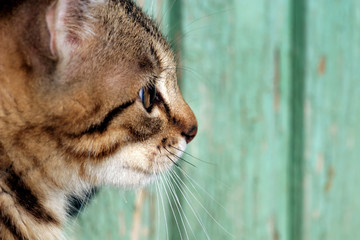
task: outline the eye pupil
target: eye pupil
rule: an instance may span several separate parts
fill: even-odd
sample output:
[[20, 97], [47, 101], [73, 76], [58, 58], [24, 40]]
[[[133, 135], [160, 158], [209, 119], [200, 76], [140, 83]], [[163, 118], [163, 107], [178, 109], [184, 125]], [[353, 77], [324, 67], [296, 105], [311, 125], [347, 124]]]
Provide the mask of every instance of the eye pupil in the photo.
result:
[[145, 109], [149, 112], [151, 111], [156, 95], [156, 90], [155, 86], [151, 85], [144, 88], [143, 88], [139, 91], [139, 95]]

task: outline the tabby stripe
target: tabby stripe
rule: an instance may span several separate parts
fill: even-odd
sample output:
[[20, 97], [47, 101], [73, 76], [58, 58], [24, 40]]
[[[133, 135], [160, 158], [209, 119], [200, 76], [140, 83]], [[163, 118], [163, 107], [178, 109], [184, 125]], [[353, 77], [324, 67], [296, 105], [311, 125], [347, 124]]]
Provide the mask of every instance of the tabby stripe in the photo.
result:
[[57, 224], [58, 226], [59, 222], [51, 214], [47, 212], [47, 211], [34, 194], [31, 190], [24, 182], [14, 171], [13, 169], [9, 169], [7, 179], [6, 177], [5, 183], [11, 190], [14, 194], [17, 202], [20, 205], [29, 213], [39, 222]]
[[101, 123], [94, 125], [90, 126], [87, 130], [84, 131], [79, 134], [74, 134], [73, 137], [81, 137], [82, 135], [91, 134], [96, 133], [94, 132], [102, 133], [106, 131], [108, 126], [115, 117], [120, 114], [127, 108], [131, 106], [131, 105], [135, 103], [135, 100], [131, 100], [133, 101], [129, 101], [115, 108], [108, 113], [102, 121]]
[[153, 119], [152, 119], [150, 124], [145, 126], [148, 131], [140, 131], [130, 125], [126, 126], [130, 134], [134, 139], [131, 141], [137, 142], [141, 141], [145, 141], [161, 131], [163, 125], [161, 120], [157, 118]]
[[162, 40], [162, 36], [159, 31], [155, 25], [151, 24], [152, 22], [132, 1], [116, 0], [112, 0], [115, 2], [119, 2], [124, 9], [127, 15], [132, 18], [132, 19], [143, 27], [146, 31], [147, 32], [156, 39], [158, 40]]
[[152, 44], [150, 46], [150, 52], [151, 54], [154, 58], [156, 62], [157, 67], [162, 68], [160, 59], [157, 52], [155, 50]]
[[115, 143], [115, 144], [108, 146], [106, 146], [106, 148], [101, 150], [98, 152], [93, 152], [89, 153], [88, 151], [79, 151], [71, 147], [66, 148], [66, 153], [73, 157], [75, 157], [78, 159], [99, 159], [110, 156], [111, 155], [119, 149], [120, 145], [119, 143]]
[[15, 239], [22, 240], [28, 240], [21, 232], [13, 223], [12, 219], [6, 214], [2, 212], [0, 212], [0, 221], [2, 221], [4, 228], [5, 226], [14, 237]]

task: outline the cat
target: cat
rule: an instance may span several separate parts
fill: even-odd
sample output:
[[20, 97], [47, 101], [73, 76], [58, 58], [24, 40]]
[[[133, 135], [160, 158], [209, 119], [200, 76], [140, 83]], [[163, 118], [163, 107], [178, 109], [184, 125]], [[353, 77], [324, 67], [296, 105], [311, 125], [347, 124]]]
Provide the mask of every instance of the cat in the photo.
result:
[[6, 0], [0, 3], [0, 239], [63, 239], [62, 226], [68, 217], [67, 210], [69, 196], [82, 196], [95, 187], [107, 185], [129, 188], [145, 186], [159, 175], [173, 166], [197, 132], [197, 121], [191, 109], [183, 99], [177, 84], [174, 55], [168, 43], [154, 22], [131, 0]]

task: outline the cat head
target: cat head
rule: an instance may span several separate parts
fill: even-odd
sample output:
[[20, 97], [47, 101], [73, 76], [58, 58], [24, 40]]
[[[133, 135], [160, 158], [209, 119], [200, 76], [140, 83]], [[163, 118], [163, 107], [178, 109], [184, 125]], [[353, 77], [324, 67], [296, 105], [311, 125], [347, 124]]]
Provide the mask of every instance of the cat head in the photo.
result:
[[[46, 162], [47, 168], [65, 167], [78, 175], [81, 179], [94, 185], [107, 184], [122, 186], [137, 186], [145, 184], [156, 176], [174, 165], [197, 132], [197, 122], [193, 113], [182, 97], [177, 84], [175, 59], [169, 45], [156, 26], [132, 1], [80, 0], [59, 0], [47, 5], [44, 12], [39, 11], [26, 21], [35, 21], [30, 29], [24, 23], [22, 32], [26, 37], [17, 42], [16, 53], [10, 58], [17, 63], [17, 71], [6, 68], [1, 75], [2, 93], [2, 102], [12, 106], [8, 117], [14, 123], [10, 126], [0, 123], [5, 135], [12, 138], [13, 146], [23, 145], [39, 159]], [[7, 84], [4, 76], [12, 79], [13, 84]], [[60, 179], [67, 180], [59, 172]], [[18, 34], [19, 30], [15, 30], [13, 35]], [[39, 36], [34, 39], [33, 34]]]

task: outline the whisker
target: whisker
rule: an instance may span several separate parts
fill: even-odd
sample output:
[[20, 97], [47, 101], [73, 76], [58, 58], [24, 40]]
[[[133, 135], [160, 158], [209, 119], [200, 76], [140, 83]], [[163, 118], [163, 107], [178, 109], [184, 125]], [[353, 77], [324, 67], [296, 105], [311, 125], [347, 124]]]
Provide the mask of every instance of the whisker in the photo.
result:
[[164, 183], [164, 179], [163, 178], [159, 178], [161, 179], [161, 182], [165, 191], [165, 193], [167, 197], [171, 210], [172, 213], [174, 217], [175, 221], [176, 224], [180, 235], [181, 240], [183, 239], [179, 225], [178, 221], [176, 217], [172, 202], [171, 203], [170, 198], [168, 192]]
[[[185, 225], [183, 218], [183, 216], [182, 212], [180, 212], [181, 205], [176, 193], [176, 192], [170, 179], [168, 176], [170, 173], [169, 171], [168, 173], [163, 175], [166, 181], [167, 185], [169, 189], [173, 199], [176, 207], [178, 211], [183, 228], [185, 231], [185, 235], [188, 240], [189, 240], [189, 236], [186, 228]], [[176, 217], [175, 215], [174, 217]]]
[[171, 11], [173, 8], [175, 4], [176, 0], [173, 0], [170, 6], [171, 7], [169, 7], [164, 11], [163, 12], [161, 15], [160, 19], [158, 20], [160, 27], [160, 28], [164, 28], [164, 22], [165, 24], [164, 18], [167, 17], [166, 15], [171, 12]]
[[[187, 217], [183, 208], [177, 195], [175, 193], [176, 198], [184, 216], [187, 223], [190, 228], [190, 230], [192, 234], [195, 238], [196, 239], [197, 239], [196, 235], [195, 235], [191, 225]], [[168, 174], [172, 180], [173, 181], [170, 181], [172, 187], [174, 192], [176, 192], [176, 190], [174, 184], [175, 183], [178, 190], [181, 192], [181, 191], [180, 187], [181, 188], [176, 182], [174, 178], [171, 173], [175, 170], [171, 169]], [[185, 231], [187, 231], [185, 227], [184, 226]]]
[[197, 190], [193, 183], [199, 188], [212, 200], [227, 213], [229, 213], [228, 212], [225, 207], [221, 204], [207, 191], [198, 183], [192, 178], [190, 176], [187, 172], [182, 169], [180, 170], [184, 177], [185, 176], [188, 180], [190, 181], [188, 181], [194, 190], [200, 195], [200, 194]]
[[182, 153], [194, 158], [195, 159], [210, 165], [216, 166], [217, 165], [211, 162], [206, 161], [196, 157], [191, 154], [184, 151], [178, 148], [171, 145], [169, 146], [177, 150], [182, 152]]
[[183, 181], [178, 175], [176, 172], [174, 172], [178, 179], [184, 184], [185, 188], [189, 191], [192, 196], [201, 207], [215, 223], [226, 233], [233, 238], [234, 238], [234, 235], [233, 235], [225, 229], [225, 227], [220, 224], [214, 217], [205, 207], [201, 202], [192, 192]]
[[169, 240], [169, 235], [167, 221], [166, 213], [165, 208], [163, 197], [162, 193], [160, 189], [160, 184], [158, 183], [159, 179], [160, 178], [156, 179], [155, 183], [159, 193], [162, 205], [162, 208], [165, 221], [165, 226], [166, 230], [167, 240]]
[[[160, 233], [160, 205], [159, 194], [160, 194], [157, 187], [155, 187], [157, 203], [156, 202], [157, 206], [157, 229], [156, 231], [159, 235]], [[155, 183], [156, 181], [155, 185], [156, 184], [158, 180], [156, 178]]]
[[183, 158], [182, 158], [179, 156], [175, 154], [170, 151], [165, 147], [164, 148], [165, 150], [172, 155], [183, 161], [196, 168], [197, 168], [196, 165], [195, 165], [188, 161]]
[[[189, 206], [195, 217], [199, 223], [203, 230], [205, 234], [207, 239], [210, 240], [210, 238], [208, 234], [207, 230], [204, 224], [197, 213], [194, 209], [193, 207], [180, 186], [179, 185], [179, 184], [184, 186], [186, 187], [185, 183], [182, 180], [182, 183], [177, 180], [174, 178], [175, 181], [174, 182], [177, 186], [183, 197]], [[175, 177], [176, 175], [178, 179], [179, 177], [174, 170], [171, 169], [170, 171], [172, 171]]]
[[179, 168], [181, 168], [179, 164], [177, 163], [167, 155], [166, 156], [173, 164]]
[[[180, 201], [178, 196], [177, 196], [175, 187], [174, 186], [173, 181], [170, 180], [174, 178], [171, 175], [171, 171], [169, 171], [168, 174], [165, 174], [164, 177], [167, 177], [168, 182], [172, 193], [173, 193], [174, 200], [176, 200], [175, 203], [177, 205], [179, 214], [182, 222], [183, 223], [183, 227], [185, 231], [185, 236], [186, 234], [187, 239], [189, 239], [189, 237], [187, 229], [184, 223], [182, 215], [183, 216], [184, 216], [186, 222], [188, 226], [189, 226], [192, 233], [195, 237], [196, 239], [196, 236], [195, 236], [188, 219], [183, 209]], [[181, 213], [179, 209], [179, 207], [181, 209]], [[168, 177], [169, 175], [170, 177], [170, 178]]]
[[[189, 28], [193, 25], [198, 23], [203, 20], [211, 19], [211, 17], [219, 15], [221, 13], [225, 13], [229, 11], [231, 11], [231, 9], [221, 9], [221, 10], [213, 12], [198, 18], [193, 20], [192, 21], [187, 23], [183, 28], [184, 29]], [[192, 28], [178, 37], [178, 39], [174, 39], [174, 40], [169, 42], [171, 43], [172, 45], [174, 41], [179, 41], [185, 38], [188, 33], [201, 30], [201, 28], [198, 29], [194, 28]], [[178, 23], [173, 24], [171, 28], [169, 29], [168, 30], [169, 33], [173, 31], [175, 31], [173, 30], [180, 27], [178, 26], [182, 23], [180, 22], [176, 22]], [[204, 26], [202, 28], [209, 28], [212, 26]]]
[[[157, 229], [156, 231], [159, 236], [160, 234], [160, 202], [159, 195], [160, 195], [159, 191], [157, 187], [158, 178], [156, 178], [154, 182], [155, 182], [156, 197], [157, 203], [157, 207], [156, 205], [157, 211]], [[156, 169], [153, 169], [153, 173], [156, 177], [157, 176], [155, 170]], [[158, 164], [156, 160], [158, 159], [155, 159], [155, 166], [157, 166], [157, 164]]]

